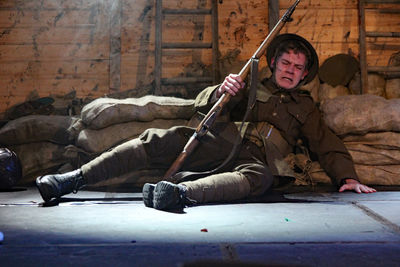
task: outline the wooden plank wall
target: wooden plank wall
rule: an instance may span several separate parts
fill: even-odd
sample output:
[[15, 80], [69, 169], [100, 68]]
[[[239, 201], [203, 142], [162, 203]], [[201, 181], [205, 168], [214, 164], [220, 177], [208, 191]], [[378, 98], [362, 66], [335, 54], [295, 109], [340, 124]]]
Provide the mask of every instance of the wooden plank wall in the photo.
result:
[[[154, 67], [154, 0], [1, 0], [0, 5], [0, 113], [14, 105], [33, 98], [54, 95], [65, 95], [75, 90], [77, 98], [94, 98], [114, 93], [129, 91], [138, 96], [155, 92], [151, 89]], [[297, 33], [308, 39], [316, 48], [322, 62], [327, 58], [339, 53], [349, 53], [358, 57], [358, 17], [356, 0], [302, 0], [294, 14], [294, 20], [284, 28], [283, 32]], [[239, 70], [244, 62], [251, 56], [268, 33], [268, 0], [217, 0], [219, 17], [219, 40], [221, 71], [222, 75]], [[189, 75], [202, 75], [209, 69], [212, 61], [211, 51], [199, 50], [168, 50], [163, 55], [163, 77], [175, 77]], [[164, 41], [178, 42], [187, 41], [202, 41], [207, 42], [211, 40], [211, 21], [210, 17], [168, 16], [163, 21]], [[370, 39], [368, 46], [368, 65], [386, 65], [391, 54], [400, 50], [398, 39]], [[400, 31], [400, 20], [397, 14], [387, 14], [383, 16], [372, 10], [368, 10], [367, 30]], [[164, 8], [210, 8], [210, 0], [164, 0]], [[294, 0], [279, 0], [281, 15]], [[172, 90], [177, 90], [181, 96], [191, 96], [184, 87], [165, 91], [170, 94]], [[201, 90], [193, 86], [190, 90]]]
[[0, 111], [4, 111], [8, 107], [37, 96], [62, 95], [75, 90], [78, 97], [89, 97], [101, 95], [109, 91], [109, 31], [103, 31], [108, 28], [107, 11], [106, 7], [109, 3], [103, 5], [96, 1], [49, 1], [0, 1]]

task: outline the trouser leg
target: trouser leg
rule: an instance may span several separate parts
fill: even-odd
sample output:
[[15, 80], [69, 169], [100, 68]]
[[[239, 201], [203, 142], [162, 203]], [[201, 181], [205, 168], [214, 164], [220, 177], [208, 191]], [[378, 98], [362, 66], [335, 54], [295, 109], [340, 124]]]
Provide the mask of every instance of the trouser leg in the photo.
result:
[[192, 199], [197, 201], [197, 203], [215, 202], [222, 201], [227, 201], [244, 198], [249, 195], [250, 191], [250, 185], [247, 179], [244, 175], [239, 172], [229, 172], [225, 173], [221, 173], [213, 175], [193, 181], [183, 182], [182, 184], [186, 186], [187, 189], [186, 196]]
[[88, 184], [92, 184], [104, 180], [120, 176], [136, 169], [140, 169], [140, 166], [146, 166], [147, 162], [147, 156], [143, 147], [142, 141], [140, 139], [136, 138], [118, 146], [109, 151], [105, 152], [88, 163], [80, 167], [84, 178]]
[[81, 167], [83, 176], [89, 185], [104, 180], [120, 176], [136, 170], [147, 169], [167, 169], [176, 158], [189, 138], [192, 134], [194, 130], [187, 127], [174, 127], [168, 130], [160, 129], [149, 129], [137, 138], [126, 142], [116, 147], [109, 151], [105, 152], [93, 160]]
[[195, 200], [199, 203], [228, 201], [242, 199], [249, 196], [255, 196], [263, 194], [267, 189], [271, 187], [273, 181], [273, 177], [267, 165], [263, 160], [263, 156], [260, 150], [253, 144], [248, 141], [240, 150], [238, 159], [235, 161], [235, 165], [230, 172], [219, 173], [193, 181], [183, 182], [181, 183], [187, 187], [187, 196]]

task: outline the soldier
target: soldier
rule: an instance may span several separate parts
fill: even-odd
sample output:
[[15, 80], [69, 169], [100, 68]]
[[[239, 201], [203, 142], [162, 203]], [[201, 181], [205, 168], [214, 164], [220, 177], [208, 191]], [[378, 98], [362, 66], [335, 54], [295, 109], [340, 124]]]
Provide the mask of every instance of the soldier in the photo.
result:
[[[352, 159], [341, 140], [330, 131], [321, 118], [320, 113], [309, 94], [299, 88], [313, 79], [318, 72], [318, 57], [312, 45], [302, 37], [294, 34], [283, 34], [276, 37], [268, 47], [267, 60], [272, 72], [272, 77], [262, 81], [262, 85], [257, 89], [256, 100], [251, 109], [243, 131], [243, 136], [236, 152], [228, 164], [221, 165], [233, 149], [235, 137], [239, 132], [234, 122], [241, 121], [247, 105], [248, 91], [239, 75], [231, 74], [227, 76], [221, 85], [206, 88], [196, 97], [196, 107], [201, 112], [207, 112], [222, 94], [226, 92], [233, 96], [220, 118], [230, 118], [225, 122], [219, 122], [201, 139], [201, 143], [183, 164], [182, 170], [187, 171], [204, 172], [197, 175], [183, 175], [181, 182], [176, 184], [162, 180], [156, 184], [146, 184], [143, 188], [143, 198], [146, 206], [162, 210], [182, 208], [189, 203], [221, 202], [261, 195], [282, 177], [293, 177], [293, 172], [282, 158], [291, 152], [299, 139], [304, 140], [327, 173], [337, 184], [340, 192], [352, 190], [358, 193], [372, 193], [376, 190], [360, 183], [357, 176]], [[137, 138], [116, 147], [84, 165], [79, 169], [68, 173], [42, 176], [37, 178], [36, 183], [42, 197], [46, 202], [72, 192], [76, 193], [82, 186], [121, 175], [136, 170], [158, 168], [168, 169], [180, 153], [195, 129], [182, 126], [166, 130], [149, 129]], [[217, 168], [214, 172], [207, 171]]]

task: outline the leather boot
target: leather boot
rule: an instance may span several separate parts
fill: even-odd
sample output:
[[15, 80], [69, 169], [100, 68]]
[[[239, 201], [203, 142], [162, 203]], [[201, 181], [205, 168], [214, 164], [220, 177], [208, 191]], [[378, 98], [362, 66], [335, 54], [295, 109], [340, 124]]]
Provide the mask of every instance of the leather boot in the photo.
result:
[[36, 184], [41, 195], [44, 201], [47, 202], [54, 198], [58, 199], [62, 196], [71, 193], [77, 193], [78, 190], [83, 187], [86, 183], [83, 178], [81, 168], [76, 170], [62, 174], [57, 174], [41, 176], [36, 179]]

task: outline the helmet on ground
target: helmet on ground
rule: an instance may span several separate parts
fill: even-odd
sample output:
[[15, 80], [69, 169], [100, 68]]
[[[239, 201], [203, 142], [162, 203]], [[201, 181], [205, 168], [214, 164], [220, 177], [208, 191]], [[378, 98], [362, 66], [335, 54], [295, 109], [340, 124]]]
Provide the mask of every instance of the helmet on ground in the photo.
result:
[[0, 189], [9, 189], [11, 188], [21, 179], [22, 175], [22, 170], [20, 161], [17, 155], [12, 151], [6, 148], [0, 148]]

